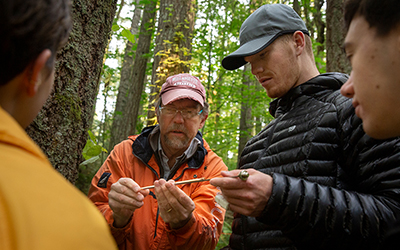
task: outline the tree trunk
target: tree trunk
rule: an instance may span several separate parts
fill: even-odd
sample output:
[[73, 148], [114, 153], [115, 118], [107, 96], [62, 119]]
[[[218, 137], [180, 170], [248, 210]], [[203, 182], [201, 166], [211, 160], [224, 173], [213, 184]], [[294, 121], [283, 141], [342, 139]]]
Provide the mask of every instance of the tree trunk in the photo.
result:
[[[254, 129], [254, 124], [252, 116], [252, 108], [251, 99], [254, 98], [254, 93], [252, 93], [251, 88], [259, 83], [254, 80], [255, 79], [251, 72], [251, 65], [249, 64], [244, 65], [241, 92], [242, 99], [241, 100], [241, 112], [239, 126], [239, 136], [238, 151], [237, 166], [239, 163], [241, 154], [247, 142], [252, 136], [252, 132]], [[252, 0], [249, 2], [250, 10], [251, 12], [255, 11], [259, 7], [256, 0]]]
[[136, 133], [136, 128], [137, 120], [140, 108], [140, 103], [143, 90], [145, 85], [145, 81], [148, 58], [147, 56], [150, 50], [150, 46], [152, 41], [152, 36], [154, 33], [155, 27], [156, 8], [158, 1], [154, 0], [147, 3], [144, 12], [141, 25], [138, 45], [137, 47], [135, 61], [135, 67], [133, 68], [132, 77], [133, 80], [132, 89], [128, 94], [128, 102], [125, 108], [126, 120], [126, 127], [122, 130], [128, 135]]
[[[125, 110], [128, 101], [133, 99], [128, 99], [129, 93], [133, 89], [133, 84], [135, 80], [133, 76], [134, 67], [134, 58], [133, 43], [128, 40], [126, 45], [123, 64], [122, 64], [120, 81], [116, 103], [111, 130], [110, 140], [108, 150], [110, 152], [116, 144], [120, 142], [125, 139], [129, 135], [128, 132], [130, 129], [131, 124], [128, 121], [128, 115]], [[134, 0], [136, 1], [135, 8], [132, 20], [130, 31], [133, 35], [138, 35], [138, 28], [141, 16], [142, 10], [141, 6], [139, 4], [139, 0]]]
[[54, 89], [44, 107], [34, 121], [27, 129], [28, 133], [48, 156], [53, 166], [73, 184], [77, 178], [79, 165], [82, 161], [82, 150], [86, 144], [87, 132], [94, 113], [94, 107], [98, 90], [100, 77], [105, 49], [108, 43], [112, 23], [116, 10], [116, 0], [85, 0], [75, 0], [72, 4], [73, 28], [67, 44], [57, 56]]
[[327, 68], [327, 72], [337, 71], [338, 72], [351, 73], [351, 65], [347, 59], [345, 54], [342, 49], [345, 36], [344, 28], [343, 13], [343, 0], [327, 0], [326, 20], [327, 24], [326, 45], [327, 49], [327, 53], [326, 58], [327, 62], [326, 66]]
[[158, 97], [162, 84], [166, 81], [166, 77], [180, 73], [188, 73], [190, 68], [189, 62], [190, 64], [192, 45], [191, 45], [194, 27], [195, 11], [195, 1], [189, 0], [160, 0], [160, 9], [158, 25], [158, 30], [156, 40], [156, 47], [154, 53], [155, 54], [154, 58], [152, 74], [152, 83], [151, 92], [149, 100], [149, 105], [147, 125], [154, 125], [156, 122], [154, 104]]
[[322, 18], [322, 14], [321, 9], [324, 3], [324, 0], [314, 0], [315, 11], [314, 14], [314, 22], [316, 29], [317, 36], [316, 40], [319, 44], [317, 47], [317, 55], [324, 52], [325, 32], [325, 26], [326, 26]]
[[[305, 23], [308, 30], [311, 38], [314, 37], [314, 28], [313, 23], [310, 17], [312, 14], [312, 12], [310, 2], [312, 0], [302, 0], [303, 11], [304, 13], [303, 19], [305, 19]], [[299, 14], [300, 18], [301, 17], [303, 16]], [[311, 11], [311, 15], [310, 13]]]
[[251, 74], [251, 67], [249, 64], [245, 64], [243, 72], [243, 82], [241, 90], [242, 94], [241, 111], [239, 127], [239, 134], [238, 157], [238, 164], [240, 159], [241, 154], [247, 142], [252, 136], [251, 132], [253, 127], [252, 117], [252, 108], [250, 103], [250, 99], [252, 96], [250, 91], [250, 87], [254, 84], [249, 74]]
[[294, 0], [293, 3], [293, 8], [300, 17], [301, 15], [301, 8], [298, 0]]

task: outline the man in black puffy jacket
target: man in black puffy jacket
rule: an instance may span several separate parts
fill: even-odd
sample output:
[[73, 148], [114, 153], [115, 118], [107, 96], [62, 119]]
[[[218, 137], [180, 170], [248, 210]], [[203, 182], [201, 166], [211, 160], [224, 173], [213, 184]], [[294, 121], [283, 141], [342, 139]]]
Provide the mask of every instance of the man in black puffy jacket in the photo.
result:
[[[230, 71], [236, 69], [247, 63], [251, 64], [252, 72], [271, 98], [276, 98], [270, 105], [270, 112], [275, 118], [270, 124], [248, 142], [241, 156], [238, 168], [245, 169], [250, 175], [246, 181], [236, 178], [216, 178], [211, 181], [212, 185], [219, 186], [230, 207], [235, 213], [230, 241], [228, 248], [235, 249], [377, 249], [382, 243], [383, 237], [388, 230], [390, 223], [400, 216], [400, 139], [375, 140], [364, 133], [361, 120], [356, 116], [351, 101], [340, 94], [340, 87], [349, 79], [346, 75], [338, 73], [319, 74], [314, 62], [309, 35], [306, 26], [299, 16], [289, 6], [277, 4], [263, 6], [250, 15], [242, 25], [240, 32], [240, 48], [223, 59], [222, 66]], [[229, 172], [223, 172], [223, 176], [237, 176], [240, 170], [234, 170]]]

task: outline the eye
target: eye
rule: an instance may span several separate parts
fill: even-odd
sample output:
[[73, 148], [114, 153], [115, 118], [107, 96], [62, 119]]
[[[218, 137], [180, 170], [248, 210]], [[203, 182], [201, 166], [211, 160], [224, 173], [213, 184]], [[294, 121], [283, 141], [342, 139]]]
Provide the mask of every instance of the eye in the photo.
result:
[[351, 60], [353, 55], [351, 54], [346, 54], [346, 57], [349, 63], [351, 64]]
[[165, 113], [170, 114], [175, 114], [176, 113], [176, 109], [168, 107], [164, 107]]
[[351, 59], [353, 55], [350, 51], [350, 49], [347, 49], [346, 51], [346, 45], [345, 45], [341, 47], [342, 51], [345, 55], [347, 59], [349, 62], [350, 63], [351, 63]]

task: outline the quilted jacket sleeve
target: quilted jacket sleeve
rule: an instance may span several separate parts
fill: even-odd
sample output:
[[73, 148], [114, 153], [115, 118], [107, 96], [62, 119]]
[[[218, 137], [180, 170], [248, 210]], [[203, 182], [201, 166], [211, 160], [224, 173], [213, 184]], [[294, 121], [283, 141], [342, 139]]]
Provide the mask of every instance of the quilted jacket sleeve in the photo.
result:
[[338, 161], [340, 165], [337, 174], [337, 187], [332, 187], [323, 185], [303, 179], [276, 173], [272, 174], [274, 182], [272, 195], [262, 215], [256, 219], [274, 229], [280, 230], [291, 239], [299, 248], [342, 249], [376, 249], [391, 223], [400, 216], [400, 139], [396, 138], [382, 141], [374, 140], [363, 133], [361, 121], [354, 115], [350, 115], [341, 121], [342, 127], [337, 130], [342, 142], [342, 156]]

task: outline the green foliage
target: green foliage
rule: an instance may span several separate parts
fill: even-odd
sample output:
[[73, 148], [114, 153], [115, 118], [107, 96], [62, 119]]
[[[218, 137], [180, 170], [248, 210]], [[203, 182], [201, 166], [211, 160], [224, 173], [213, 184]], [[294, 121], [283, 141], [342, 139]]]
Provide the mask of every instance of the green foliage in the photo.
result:
[[82, 154], [85, 159], [86, 160], [79, 165], [87, 165], [94, 162], [98, 159], [99, 159], [99, 155], [103, 152], [106, 152], [107, 154], [107, 150], [97, 143], [96, 137], [95, 137], [91, 131], [88, 131], [89, 137], [85, 146], [83, 150]]
[[107, 153], [107, 150], [97, 143], [96, 138], [91, 131], [88, 131], [89, 137], [85, 146], [82, 153], [83, 157], [84, 157], [85, 161], [80, 164], [79, 169], [79, 175], [77, 180], [75, 184], [80, 190], [86, 194], [88, 192], [91, 180], [99, 168], [99, 164], [96, 164], [100, 158], [100, 156], [103, 152]]

